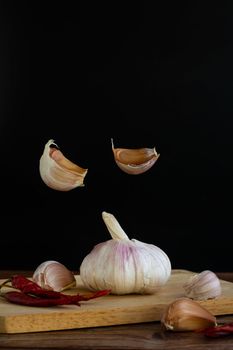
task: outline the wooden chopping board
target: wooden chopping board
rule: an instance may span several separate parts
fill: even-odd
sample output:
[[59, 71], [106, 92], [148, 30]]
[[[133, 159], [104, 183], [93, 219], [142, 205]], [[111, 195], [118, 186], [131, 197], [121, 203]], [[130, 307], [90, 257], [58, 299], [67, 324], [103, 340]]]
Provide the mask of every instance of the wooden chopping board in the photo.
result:
[[[156, 293], [152, 295], [126, 295], [122, 296], [110, 295], [101, 297], [87, 301], [81, 303], [81, 308], [73, 305], [44, 308], [23, 306], [9, 303], [4, 298], [0, 298], [0, 333], [16, 333], [37, 332], [80, 328], [105, 326], [156, 321], [160, 321], [161, 314], [166, 306], [175, 299], [184, 296], [183, 284], [194, 272], [183, 270], [172, 270], [171, 276], [168, 282]], [[222, 293], [221, 297], [212, 300], [200, 301], [200, 303], [215, 315], [233, 314], [233, 283], [221, 280], [222, 289]], [[80, 276], [75, 276], [77, 281], [77, 287], [69, 291], [70, 294], [78, 293], [87, 293], [82, 284]], [[4, 281], [0, 279], [0, 284]]]

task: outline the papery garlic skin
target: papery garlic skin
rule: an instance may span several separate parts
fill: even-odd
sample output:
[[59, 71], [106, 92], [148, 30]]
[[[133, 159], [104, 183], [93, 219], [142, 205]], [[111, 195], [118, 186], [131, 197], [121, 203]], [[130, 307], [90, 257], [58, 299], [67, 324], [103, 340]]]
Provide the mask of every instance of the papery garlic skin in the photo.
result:
[[48, 290], [53, 290], [59, 292], [70, 288], [76, 286], [76, 280], [74, 274], [70, 270], [66, 268], [66, 266], [56, 261], [50, 260], [42, 263], [38, 266], [34, 272], [32, 277], [33, 281], [37, 283], [41, 287]]
[[160, 154], [157, 153], [155, 147], [153, 148], [125, 149], [127, 148], [115, 148], [113, 143], [113, 139], [111, 139], [112, 145], [112, 149], [114, 156], [115, 161], [119, 168], [123, 171], [128, 174], [135, 175], [141, 174], [145, 172], [151, 168], [159, 158]]
[[188, 280], [183, 286], [185, 290], [187, 298], [188, 297], [197, 300], [204, 300], [216, 298], [220, 296], [222, 292], [221, 284], [219, 279], [215, 273], [211, 271], [207, 270], [205, 270], [198, 274], [192, 275]]
[[163, 312], [161, 316], [161, 323], [167, 330], [174, 331], [192, 331], [199, 330], [211, 326], [216, 326], [217, 324], [216, 317], [210, 312], [196, 301], [185, 297], [183, 298], [179, 298], [175, 300], [168, 305]]
[[88, 169], [85, 169], [72, 162], [64, 156], [62, 152], [58, 148], [58, 147], [52, 138], [46, 144], [42, 155], [39, 162], [39, 169], [40, 175], [45, 184], [49, 187], [55, 190], [62, 191], [69, 191], [77, 187], [84, 186], [84, 179], [87, 173]]
[[122, 295], [135, 293], [142, 294], [152, 294], [159, 290], [159, 288], [165, 284], [169, 278], [171, 273], [171, 264], [169, 258], [163, 250], [154, 245], [141, 242], [135, 239], [130, 240], [121, 227], [113, 215], [103, 211], [102, 215], [106, 225], [112, 237], [110, 240], [97, 244], [89, 254], [84, 258], [80, 267], [80, 275], [83, 282], [86, 287], [91, 290], [111, 289], [112, 294]]

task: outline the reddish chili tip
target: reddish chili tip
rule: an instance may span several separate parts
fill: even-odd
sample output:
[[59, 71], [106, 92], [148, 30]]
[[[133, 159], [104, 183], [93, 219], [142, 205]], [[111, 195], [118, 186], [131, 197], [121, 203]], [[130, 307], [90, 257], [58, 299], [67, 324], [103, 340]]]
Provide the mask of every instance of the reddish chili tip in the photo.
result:
[[199, 330], [199, 332], [204, 334], [205, 336], [209, 337], [218, 338], [216, 337], [226, 336], [232, 334], [233, 334], [233, 322], [230, 323], [217, 326], [214, 326], [208, 327], [204, 329]]

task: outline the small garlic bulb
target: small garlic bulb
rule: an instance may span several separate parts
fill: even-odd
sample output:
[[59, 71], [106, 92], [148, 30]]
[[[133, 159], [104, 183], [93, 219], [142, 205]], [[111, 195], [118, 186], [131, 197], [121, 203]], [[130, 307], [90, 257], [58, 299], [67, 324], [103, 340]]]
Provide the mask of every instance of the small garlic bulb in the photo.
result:
[[211, 326], [215, 326], [217, 325], [215, 316], [205, 308], [195, 301], [191, 299], [187, 298], [178, 298], [169, 304], [165, 309], [162, 314], [161, 319], [161, 323], [167, 330], [176, 331], [190, 331], [199, 330]]
[[97, 244], [89, 254], [84, 258], [80, 267], [80, 276], [84, 284], [88, 289], [93, 290], [110, 289], [112, 294], [116, 294], [120, 295], [133, 293], [144, 294], [154, 294], [160, 287], [166, 283], [170, 276], [171, 272], [171, 264], [169, 259], [165, 252], [155, 245], [144, 243], [135, 239], [130, 240], [114, 216], [106, 212], [102, 212], [102, 217], [112, 238], [110, 240]]
[[52, 290], [59, 292], [72, 287], [76, 286], [76, 280], [73, 273], [62, 264], [56, 261], [50, 260], [42, 263], [38, 266], [34, 272], [32, 277], [33, 281], [37, 283], [40, 286], [45, 289]]
[[46, 144], [44, 148], [44, 151], [40, 159], [39, 166], [39, 171], [42, 179], [47, 186], [55, 190], [62, 191], [68, 191], [80, 186], [84, 186], [84, 179], [87, 173], [88, 169], [85, 169], [68, 160], [58, 148], [58, 147], [51, 138]]
[[113, 139], [111, 139], [112, 145], [112, 149], [114, 156], [115, 161], [119, 168], [123, 171], [129, 174], [135, 175], [144, 173], [152, 167], [159, 157], [161, 155], [156, 152], [155, 148], [144, 148], [134, 149], [118, 148], [114, 148]]
[[204, 300], [218, 297], [220, 296], [222, 291], [221, 288], [221, 284], [219, 279], [215, 273], [211, 271], [207, 270], [205, 270], [198, 274], [192, 275], [184, 285], [185, 292], [187, 297], [197, 300]]

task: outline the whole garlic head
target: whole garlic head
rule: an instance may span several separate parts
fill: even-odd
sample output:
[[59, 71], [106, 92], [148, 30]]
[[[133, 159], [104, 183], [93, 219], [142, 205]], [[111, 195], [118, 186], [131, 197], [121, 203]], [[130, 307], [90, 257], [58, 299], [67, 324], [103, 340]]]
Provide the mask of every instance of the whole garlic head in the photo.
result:
[[207, 270], [205, 270], [198, 274], [196, 274], [192, 275], [184, 285], [185, 292], [187, 297], [197, 300], [203, 300], [215, 298], [220, 296], [222, 291], [221, 288], [221, 284], [219, 279], [215, 273], [211, 271]]
[[144, 294], [154, 294], [160, 287], [166, 283], [170, 276], [171, 272], [171, 264], [169, 258], [163, 250], [152, 244], [144, 243], [135, 239], [130, 240], [116, 219], [112, 214], [106, 212], [102, 212], [102, 217], [112, 237], [110, 240], [97, 244], [89, 254], [84, 258], [80, 267], [80, 276], [84, 284], [88, 289], [93, 290], [110, 289], [112, 294], [116, 294], [120, 295], [133, 293]]
[[47, 186], [55, 190], [62, 191], [68, 191], [80, 186], [84, 186], [84, 179], [87, 173], [88, 169], [85, 169], [72, 162], [64, 156], [62, 152], [58, 148], [53, 139], [50, 139], [46, 144], [42, 155], [39, 162], [39, 171], [42, 179]]
[[64, 291], [62, 290], [68, 289], [76, 285], [76, 280], [73, 273], [65, 266], [57, 261], [50, 260], [42, 263], [38, 266], [34, 272], [32, 277], [33, 281], [37, 283], [41, 287], [45, 289], [52, 290], [59, 292]]

